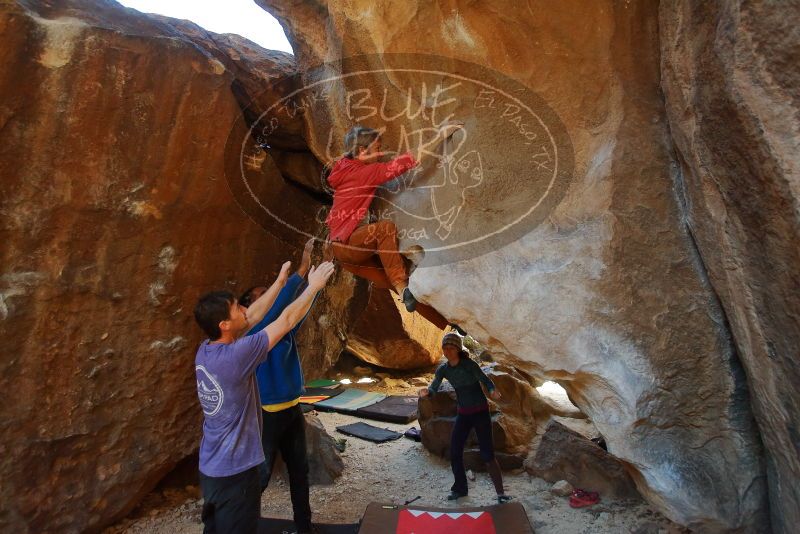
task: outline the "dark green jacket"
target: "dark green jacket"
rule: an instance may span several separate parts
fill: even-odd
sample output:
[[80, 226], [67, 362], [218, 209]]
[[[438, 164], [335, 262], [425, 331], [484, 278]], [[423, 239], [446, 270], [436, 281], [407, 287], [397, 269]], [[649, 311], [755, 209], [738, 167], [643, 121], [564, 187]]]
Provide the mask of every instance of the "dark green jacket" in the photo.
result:
[[447, 379], [456, 391], [458, 408], [460, 412], [471, 411], [479, 407], [488, 407], [486, 396], [480, 386], [482, 382], [490, 393], [495, 389], [493, 382], [488, 378], [477, 363], [467, 357], [462, 357], [458, 364], [452, 367], [447, 361], [439, 366], [435, 373], [435, 378], [428, 388], [431, 394], [436, 393], [441, 385], [443, 379]]

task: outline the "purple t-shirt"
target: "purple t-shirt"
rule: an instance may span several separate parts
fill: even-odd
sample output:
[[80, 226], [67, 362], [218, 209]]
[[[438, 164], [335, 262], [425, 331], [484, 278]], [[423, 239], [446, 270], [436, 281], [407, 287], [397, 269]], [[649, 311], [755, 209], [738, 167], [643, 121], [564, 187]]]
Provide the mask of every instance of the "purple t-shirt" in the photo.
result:
[[266, 360], [270, 343], [264, 330], [256, 334], [240, 338], [229, 344], [203, 342], [198, 349], [195, 362], [198, 397], [204, 414], [203, 431], [199, 453], [199, 469], [205, 476], [222, 477], [240, 473], [263, 462], [264, 458], [261, 440], [261, 427], [262, 423], [256, 379], [254, 373], [257, 366]]

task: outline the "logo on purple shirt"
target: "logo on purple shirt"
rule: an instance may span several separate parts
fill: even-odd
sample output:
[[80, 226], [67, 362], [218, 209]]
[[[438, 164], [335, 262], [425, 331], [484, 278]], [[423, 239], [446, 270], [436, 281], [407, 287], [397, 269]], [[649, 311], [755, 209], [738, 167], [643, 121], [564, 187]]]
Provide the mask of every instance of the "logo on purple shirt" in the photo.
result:
[[205, 367], [197, 364], [196, 368], [197, 388], [199, 400], [203, 411], [206, 416], [213, 416], [218, 413], [222, 407], [224, 399], [224, 393], [218, 382], [208, 372]]

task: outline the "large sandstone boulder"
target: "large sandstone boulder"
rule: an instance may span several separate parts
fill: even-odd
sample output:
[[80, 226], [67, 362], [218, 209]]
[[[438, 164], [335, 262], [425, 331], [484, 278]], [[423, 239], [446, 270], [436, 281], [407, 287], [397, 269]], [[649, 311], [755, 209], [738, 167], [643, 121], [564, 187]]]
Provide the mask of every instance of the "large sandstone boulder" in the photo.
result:
[[[798, 519], [797, 387], [798, 293], [796, 11], [733, 2], [540, 2], [521, 10], [516, 2], [456, 2], [450, 10], [415, 2], [257, 0], [282, 21], [303, 69], [354, 55], [361, 58], [295, 75], [292, 57], [263, 50], [234, 36], [216, 36], [187, 23], [140, 15], [109, 1], [68, 0], [56, 3], [22, 1], [0, 3], [0, 145], [1, 205], [0, 335], [6, 340], [1, 383], [17, 397], [0, 410], [2, 523], [14, 532], [96, 529], [124, 513], [197, 443], [199, 422], [191, 377], [192, 350], [201, 337], [189, 314], [198, 293], [221, 286], [237, 290], [270, 278], [281, 259], [298, 255], [306, 234], [322, 236], [327, 197], [322, 168], [341, 152], [341, 135], [355, 122], [386, 128], [385, 147], [399, 150], [415, 144], [449, 113], [467, 123], [444, 147], [450, 157], [386, 186], [382, 213], [406, 229], [402, 243], [419, 266], [410, 283], [416, 294], [480, 340], [495, 356], [562, 384], [607, 440], [609, 451], [624, 462], [643, 496], [672, 519], [699, 531], [766, 531], [766, 473], [775, 530], [789, 532]], [[366, 285], [342, 272], [314, 309], [300, 340], [307, 375], [321, 374], [347, 343], [349, 327], [371, 298]], [[320, 89], [286, 113], [267, 135], [251, 131], [285, 95], [313, 84]], [[522, 430], [499, 436], [522, 452]], [[265, 141], [270, 149], [245, 151]]]
[[548, 423], [542, 436], [538, 439], [531, 453], [524, 463], [527, 472], [550, 482], [565, 480], [575, 487], [599, 492], [603, 497], [633, 499], [639, 496], [634, 483], [627, 471], [625, 465], [591, 440], [554, 420]]
[[[309, 481], [311, 485], [328, 485], [333, 483], [342, 473], [344, 469], [344, 462], [337, 448], [334, 439], [327, 431], [317, 415], [308, 412], [305, 416], [306, 426], [306, 442], [309, 464]], [[279, 454], [273, 472], [288, 482], [289, 478], [286, 466]]]
[[660, 8], [662, 82], [670, 126], [680, 165], [675, 170], [679, 194], [685, 206], [687, 224], [699, 250], [710, 283], [720, 301], [748, 379], [753, 407], [766, 451], [773, 528], [777, 532], [794, 532], [800, 522], [800, 399], [798, 353], [800, 345], [800, 220], [797, 207], [800, 197], [800, 33], [797, 29], [800, 11], [797, 3], [750, 3], [735, 1], [723, 2], [664, 1]]
[[[230, 38], [224, 46], [197, 31], [188, 35], [165, 19], [148, 18], [109, 1], [0, 3], [0, 148], [1, 202], [0, 335], [3, 339], [2, 389], [15, 397], [0, 408], [1, 454], [0, 521], [7, 532], [71, 532], [95, 530], [126, 514], [172, 467], [198, 447], [201, 421], [193, 377], [194, 350], [202, 336], [191, 315], [198, 294], [219, 287], [239, 292], [247, 286], [271, 281], [283, 259], [298, 259], [303, 240], [251, 222], [241, 210], [226, 181], [224, 147], [248, 100], [246, 89], [293, 69], [290, 55], [244, 47], [231, 57], [241, 42]], [[317, 304], [300, 339], [310, 376], [337, 358], [345, 343], [336, 333], [346, 331], [354, 287], [352, 277], [342, 274]], [[280, 173], [270, 166], [264, 174], [280, 192], [274, 203], [313, 206], [320, 204], [301, 190], [284, 186]], [[320, 232], [320, 224], [299, 215], [295, 223]], [[246, 63], [258, 53], [258, 70]]]
[[418, 314], [407, 312], [403, 304], [388, 290], [376, 289], [370, 292], [368, 304], [355, 322], [349, 327], [347, 337], [347, 350], [366, 362], [386, 368], [402, 370], [430, 367], [441, 357], [440, 343], [443, 332]]
[[[269, 149], [246, 152], [242, 140], [264, 141], [247, 129], [258, 116], [293, 87], [282, 82], [296, 70], [292, 55], [265, 50], [235, 35], [214, 35], [189, 22], [144, 15], [111, 1], [71, 0], [55, 3], [5, 1], [0, 4], [0, 57], [5, 68], [0, 76], [0, 173], [3, 177], [0, 234], [4, 243], [0, 276], [0, 334], [6, 339], [2, 386], [21, 395], [2, 409], [1, 514], [11, 531], [94, 530], [126, 514], [175, 464], [198, 447], [200, 418], [192, 377], [194, 349], [202, 337], [190, 314], [198, 294], [223, 287], [237, 293], [250, 286], [270, 282], [283, 259], [298, 260], [307, 235], [325, 235], [318, 213], [330, 200], [321, 186], [322, 163], [307, 148], [302, 115], [284, 121], [270, 134]], [[320, 377], [345, 348], [349, 328], [369, 302], [369, 286], [340, 271], [317, 302], [298, 338], [306, 377]]]
[[449, 157], [387, 185], [382, 213], [408, 230], [401, 243], [405, 250], [423, 249], [410, 285], [416, 295], [475, 336], [498, 358], [504, 358], [563, 385], [604, 436], [611, 453], [634, 468], [633, 477], [642, 495], [674, 521], [698, 530], [757, 530], [765, 525], [767, 508], [762, 449], [749, 401], [747, 385], [725, 318], [684, 219], [684, 207], [675, 194], [678, 174], [661, 92], [658, 2], [541, 3], [523, 10], [515, 2], [461, 3], [446, 11], [433, 4], [383, 1], [360, 7], [346, 1], [306, 2], [258, 0], [284, 24], [302, 68], [350, 57], [310, 72], [304, 81], [309, 90], [324, 79], [328, 101], [306, 109], [309, 148], [326, 163], [341, 152], [341, 134], [355, 122], [386, 128], [384, 147], [398, 151], [418, 142], [408, 131], [425, 133], [450, 115], [467, 123], [444, 148]]

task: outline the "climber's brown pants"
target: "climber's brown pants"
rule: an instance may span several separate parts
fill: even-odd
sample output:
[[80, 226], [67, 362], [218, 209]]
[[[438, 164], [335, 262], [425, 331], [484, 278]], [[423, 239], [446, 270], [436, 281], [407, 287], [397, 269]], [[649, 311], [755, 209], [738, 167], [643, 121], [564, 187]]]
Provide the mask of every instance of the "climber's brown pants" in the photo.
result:
[[[384, 220], [357, 228], [352, 234], [346, 244], [335, 240], [331, 244], [331, 253], [341, 263], [343, 268], [358, 276], [371, 281], [377, 287], [394, 291], [399, 287], [406, 287], [408, 283], [408, 276], [404, 258], [400, 253], [396, 226], [391, 221]], [[418, 303], [415, 311], [440, 329], [445, 329], [449, 322], [433, 308], [422, 303]]]

